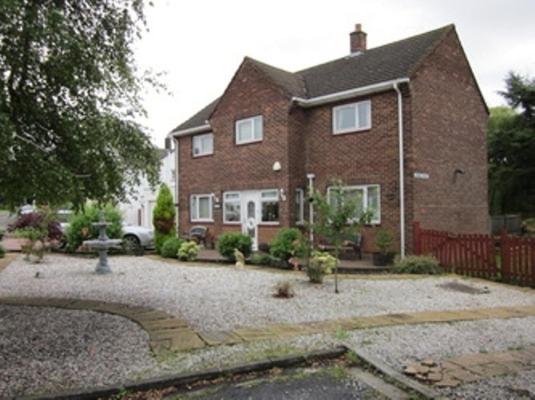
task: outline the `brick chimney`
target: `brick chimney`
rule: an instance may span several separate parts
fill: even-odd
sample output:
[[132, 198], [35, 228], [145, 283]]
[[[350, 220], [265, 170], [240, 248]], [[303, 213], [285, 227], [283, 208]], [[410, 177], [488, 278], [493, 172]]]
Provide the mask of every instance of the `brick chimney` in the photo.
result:
[[359, 23], [355, 25], [355, 30], [350, 33], [350, 53], [362, 52], [366, 51], [366, 41], [367, 35], [362, 29], [362, 25]]

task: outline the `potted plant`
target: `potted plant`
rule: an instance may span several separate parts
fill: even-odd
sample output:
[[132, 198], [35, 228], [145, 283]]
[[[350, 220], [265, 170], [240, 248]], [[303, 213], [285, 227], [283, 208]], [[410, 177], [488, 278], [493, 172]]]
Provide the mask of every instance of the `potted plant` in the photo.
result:
[[374, 266], [385, 266], [392, 263], [395, 255], [395, 253], [391, 251], [390, 252], [393, 241], [393, 236], [391, 232], [384, 228], [382, 228], [377, 231], [375, 238], [375, 244], [378, 250], [373, 253], [373, 262]]

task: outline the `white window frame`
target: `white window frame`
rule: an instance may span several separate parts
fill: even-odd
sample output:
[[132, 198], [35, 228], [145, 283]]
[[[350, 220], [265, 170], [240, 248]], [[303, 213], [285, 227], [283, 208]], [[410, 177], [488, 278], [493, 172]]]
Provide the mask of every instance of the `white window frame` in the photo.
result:
[[[265, 225], [279, 225], [280, 223], [280, 194], [278, 189], [266, 189], [260, 191], [260, 224]], [[279, 209], [279, 214], [278, 216], [279, 220], [275, 221], [265, 221], [263, 220], [263, 216], [262, 207], [264, 202], [273, 202], [274, 200], [277, 202]], [[276, 195], [274, 196], [264, 198], [262, 195], [267, 192], [276, 192]]]
[[[332, 112], [332, 128], [333, 134], [343, 134], [345, 133], [362, 131], [371, 129], [372, 125], [372, 113], [371, 111], [372, 107], [371, 100], [366, 100], [362, 101], [333, 107]], [[355, 108], [355, 123], [353, 127], [344, 129], [337, 129], [337, 121], [336, 119], [337, 111], [346, 108]], [[369, 104], [367, 109], [368, 113], [367, 117], [368, 123], [366, 126], [359, 126], [359, 113], [358, 111], [359, 105]]]
[[[241, 219], [242, 205], [241, 203], [242, 199], [241, 192], [235, 191], [231, 192], [224, 192], [223, 195], [223, 220], [224, 224], [230, 224], [241, 225]], [[231, 201], [232, 202], [237, 202], [240, 206], [240, 215], [238, 221], [229, 221], [227, 220], [227, 216], [225, 204], [227, 203], [227, 196], [230, 195], [236, 195], [237, 194], [239, 199]]]
[[304, 193], [304, 189], [302, 188], [297, 188], [296, 191], [296, 195], [295, 200], [297, 207], [298, 205], [297, 213], [298, 213], [297, 217], [296, 224], [300, 225], [304, 224]]
[[[370, 224], [377, 225], [381, 224], [381, 185], [377, 184], [368, 184], [366, 185], [362, 185], [344, 186], [342, 189], [343, 191], [358, 190], [360, 189], [363, 190], [363, 209], [365, 212], [368, 208], [368, 189], [372, 187], [377, 188], [378, 194], [378, 205], [377, 209], [378, 213], [378, 219], [370, 221]], [[330, 204], [331, 198], [331, 191], [335, 188], [330, 186], [327, 190], [327, 196]]]
[[[214, 136], [212, 132], [207, 133], [198, 135], [194, 135], [192, 138], [192, 153], [193, 157], [200, 157], [213, 154], [214, 152]], [[211, 137], [212, 143], [212, 150], [210, 151], [206, 151], [202, 152], [202, 147], [201, 145], [200, 148], [201, 152], [197, 153], [196, 155], [195, 150], [196, 146], [195, 144], [196, 140], [200, 141], [200, 143], [202, 143], [202, 139], [206, 137]]]
[[[190, 196], [190, 222], [213, 222], [213, 194], [194, 194]], [[200, 206], [199, 198], [209, 198], [209, 218], [199, 218], [199, 212]], [[195, 212], [196, 218], [193, 217], [193, 211], [194, 207], [193, 202], [196, 198], [196, 208]]]
[[[263, 119], [262, 115], [255, 116], [235, 121], [235, 140], [237, 145], [259, 142], [263, 140]], [[251, 129], [252, 135], [251, 139], [247, 140], [240, 140], [239, 136], [239, 132], [240, 126], [244, 125], [247, 124], [251, 124]], [[260, 119], [260, 131], [259, 138], [255, 137], [257, 132], [255, 130], [255, 120]]]

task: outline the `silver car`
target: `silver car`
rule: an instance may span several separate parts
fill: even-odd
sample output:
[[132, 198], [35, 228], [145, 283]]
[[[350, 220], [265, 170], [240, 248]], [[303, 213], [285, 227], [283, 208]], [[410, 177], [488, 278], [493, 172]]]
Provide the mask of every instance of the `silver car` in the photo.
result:
[[133, 250], [141, 248], [150, 249], [154, 248], [154, 230], [146, 228], [141, 226], [127, 225], [124, 224], [122, 228], [123, 234], [123, 246], [128, 250], [132, 249]]

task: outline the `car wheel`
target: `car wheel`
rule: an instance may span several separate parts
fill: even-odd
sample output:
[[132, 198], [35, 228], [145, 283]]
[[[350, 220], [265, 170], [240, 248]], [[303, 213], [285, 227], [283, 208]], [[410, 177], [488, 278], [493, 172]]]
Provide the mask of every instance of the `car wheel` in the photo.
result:
[[123, 243], [122, 241], [123, 248], [126, 254], [133, 255], [138, 254], [141, 250], [141, 245], [140, 241], [136, 236], [132, 235], [127, 235], [123, 237]]

